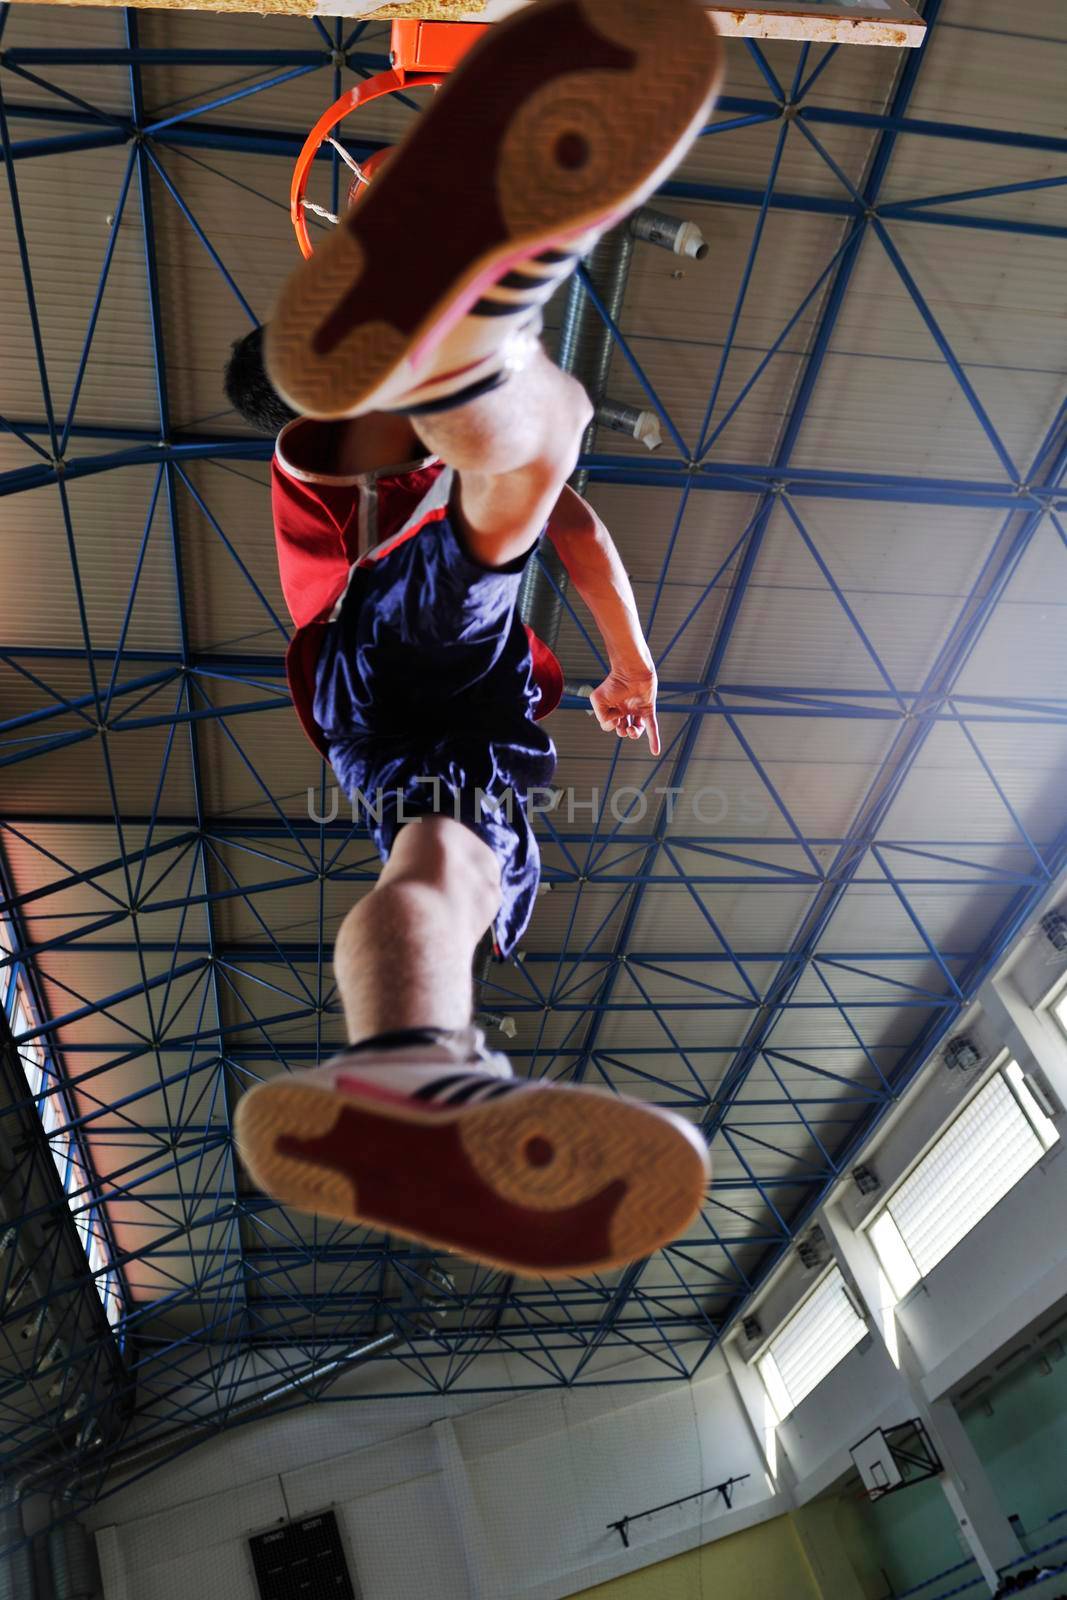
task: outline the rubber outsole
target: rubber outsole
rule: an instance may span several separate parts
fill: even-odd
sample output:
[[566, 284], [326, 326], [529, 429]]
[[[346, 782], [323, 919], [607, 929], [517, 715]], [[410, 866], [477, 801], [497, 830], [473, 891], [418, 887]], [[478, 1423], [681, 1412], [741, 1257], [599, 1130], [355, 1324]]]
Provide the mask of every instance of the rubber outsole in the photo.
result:
[[648, 1255], [683, 1233], [698, 1212], [711, 1176], [708, 1155], [696, 1130], [670, 1114], [601, 1091], [540, 1085], [477, 1106], [434, 1112], [368, 1095], [302, 1084], [297, 1075], [255, 1087], [238, 1102], [235, 1125], [240, 1156], [256, 1183], [275, 1198], [298, 1209], [355, 1222], [455, 1252], [510, 1272], [551, 1277], [619, 1267]]
[[481, 295], [511, 267], [545, 250], [612, 224], [642, 202], [677, 163], [709, 114], [721, 79], [722, 47], [699, 0], [541, 0], [488, 30], [413, 127], [366, 195], [284, 287], [267, 334], [267, 361], [273, 382], [289, 404], [308, 415], [330, 418], [393, 407], [425, 370], [427, 358]]

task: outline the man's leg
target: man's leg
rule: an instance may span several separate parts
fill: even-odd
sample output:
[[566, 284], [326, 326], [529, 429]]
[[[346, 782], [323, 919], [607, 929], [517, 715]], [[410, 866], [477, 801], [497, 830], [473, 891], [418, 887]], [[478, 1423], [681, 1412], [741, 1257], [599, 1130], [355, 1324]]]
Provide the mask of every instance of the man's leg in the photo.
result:
[[401, 830], [375, 888], [347, 915], [338, 934], [334, 955], [335, 972], [344, 1007], [349, 1040], [354, 1043], [388, 1032], [416, 1028], [462, 1029], [471, 1022], [472, 954], [495, 915], [500, 901], [500, 875], [493, 852], [475, 833], [448, 816], [434, 816], [411, 822]]
[[[471, 972], [475, 948], [500, 908], [500, 880], [497, 862], [489, 846], [466, 826], [448, 817], [428, 817], [402, 828], [375, 888], [345, 917], [334, 948], [335, 975], [345, 1010], [348, 1038], [353, 1043], [395, 1030], [424, 1027], [459, 1029], [471, 1021]], [[592, 412], [582, 385], [555, 368], [539, 348], [530, 365], [497, 390], [454, 411], [416, 419], [425, 445], [458, 471], [461, 529], [470, 554], [486, 567], [500, 567], [522, 556], [536, 540], [576, 463], [580, 441]]]
[[[511, 865], [463, 823], [433, 815], [400, 829], [377, 887], [346, 918], [337, 940], [336, 969], [352, 1050], [309, 1072], [279, 1073], [240, 1097], [234, 1128], [245, 1164], [255, 1181], [285, 1204], [454, 1251], [508, 1272], [551, 1277], [605, 1270], [648, 1256], [685, 1230], [699, 1210], [710, 1174], [706, 1147], [696, 1127], [665, 1110], [586, 1088], [515, 1077], [506, 1059], [469, 1034], [472, 959], [478, 940], [502, 901], [507, 922]], [[575, 463], [590, 407], [581, 389], [538, 356], [502, 389], [451, 413], [415, 419], [427, 443], [458, 470], [457, 495], [427, 559], [439, 561], [443, 624], [450, 639], [457, 588], [467, 641], [465, 604], [469, 600], [471, 649], [481, 627], [507, 620], [521, 666], [521, 638], [510, 626], [521, 557], [534, 543]], [[426, 607], [435, 591], [430, 583], [411, 598]], [[511, 566], [506, 576], [484, 576], [474, 562], [488, 569]], [[432, 615], [425, 624], [431, 644], [439, 631]], [[445, 645], [438, 670], [448, 683]]]

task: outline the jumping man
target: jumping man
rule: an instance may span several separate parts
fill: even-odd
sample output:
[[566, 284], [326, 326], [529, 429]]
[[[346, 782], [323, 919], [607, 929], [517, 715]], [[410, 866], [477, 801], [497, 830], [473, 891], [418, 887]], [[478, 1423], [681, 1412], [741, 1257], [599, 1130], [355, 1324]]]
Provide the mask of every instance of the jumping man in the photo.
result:
[[591, 700], [600, 728], [659, 747], [655, 671], [621, 559], [596, 513], [567, 487], [592, 410], [582, 386], [551, 364], [540, 346], [542, 306], [603, 232], [649, 196], [681, 158], [710, 113], [720, 78], [720, 44], [698, 0], [542, 0], [486, 32], [335, 232], [287, 284], [266, 335], [266, 376], [258, 331], [236, 348], [226, 378], [231, 401], [254, 423], [280, 430], [273, 469], [273, 506], [282, 582], [297, 629], [287, 662], [299, 718], [350, 798], [362, 797], [384, 866], [376, 885], [343, 919], [333, 955], [350, 1046], [325, 1067], [274, 1077], [240, 1099], [235, 1128], [244, 1163], [264, 1189], [289, 1205], [397, 1233], [526, 1275], [566, 1275], [606, 1269], [646, 1256], [681, 1233], [697, 1213], [711, 1173], [703, 1139], [680, 1117], [604, 1091], [517, 1078], [472, 1025], [472, 956], [490, 925], [501, 956], [511, 956], [532, 912], [540, 866], [525, 801], [551, 780], [556, 754], [542, 723], [563, 687], [557, 662], [516, 617], [522, 575], [542, 536], [549, 538], [602, 635], [611, 670]]

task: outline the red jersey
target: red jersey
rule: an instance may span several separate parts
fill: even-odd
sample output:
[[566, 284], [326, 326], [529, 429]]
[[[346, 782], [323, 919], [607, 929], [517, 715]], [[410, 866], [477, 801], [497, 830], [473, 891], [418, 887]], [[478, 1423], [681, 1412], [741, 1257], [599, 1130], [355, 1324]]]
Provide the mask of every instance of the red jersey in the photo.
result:
[[[327, 626], [338, 611], [356, 566], [380, 559], [428, 525], [447, 516], [453, 473], [436, 457], [350, 476], [323, 474], [300, 467], [287, 457], [286, 441], [296, 429], [314, 425], [301, 419], [288, 425], [279, 436], [272, 466], [272, 507], [281, 585], [296, 630], [286, 653], [286, 670], [294, 707], [306, 733], [322, 756], [327, 754], [324, 737], [313, 717], [316, 666]], [[541, 693], [536, 720], [546, 717], [558, 705], [563, 689], [562, 670], [553, 652], [527, 627], [534, 680]]]

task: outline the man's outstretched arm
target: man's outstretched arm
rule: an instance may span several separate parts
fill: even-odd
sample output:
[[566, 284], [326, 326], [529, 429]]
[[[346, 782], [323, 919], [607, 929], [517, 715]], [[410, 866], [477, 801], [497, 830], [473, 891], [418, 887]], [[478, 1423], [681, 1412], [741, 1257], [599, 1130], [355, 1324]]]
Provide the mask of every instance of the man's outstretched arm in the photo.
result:
[[562, 493], [549, 519], [547, 533], [576, 589], [591, 612], [606, 647], [611, 671], [602, 684], [592, 692], [592, 707], [601, 728], [635, 740], [647, 731], [651, 753], [659, 755], [661, 746], [656, 715], [657, 678], [653, 658], [643, 634], [630, 581], [613, 540], [594, 510], [568, 486]]

